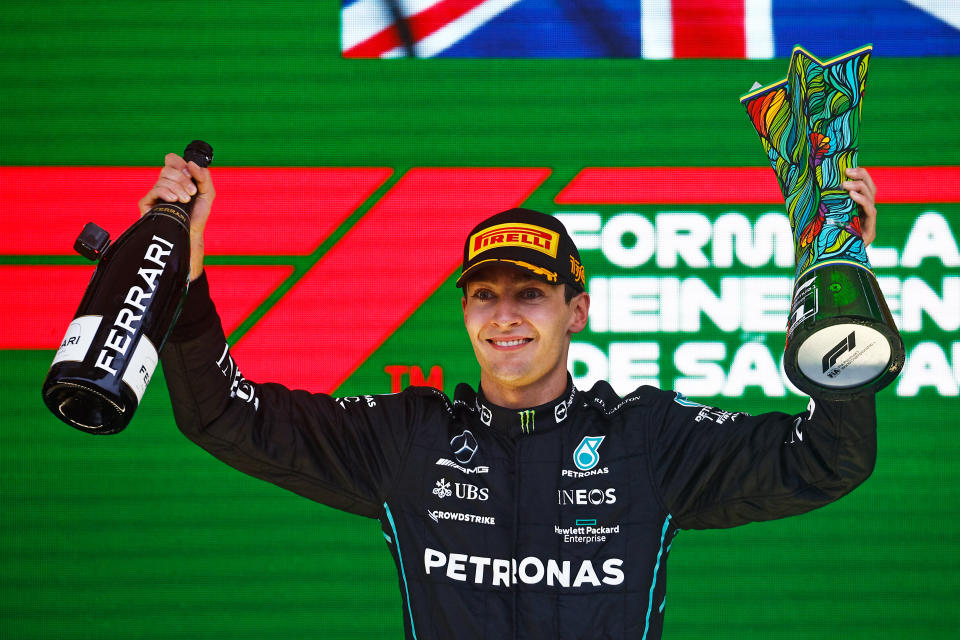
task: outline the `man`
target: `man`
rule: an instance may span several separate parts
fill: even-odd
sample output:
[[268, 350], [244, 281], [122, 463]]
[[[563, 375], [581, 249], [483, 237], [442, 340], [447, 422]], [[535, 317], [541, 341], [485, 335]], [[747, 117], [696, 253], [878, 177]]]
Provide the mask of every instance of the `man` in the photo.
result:
[[[872, 473], [876, 450], [874, 398], [845, 402], [814, 401], [798, 416], [775, 412], [754, 417], [703, 406], [672, 392], [643, 386], [622, 399], [603, 381], [586, 391], [575, 388], [566, 368], [570, 339], [586, 325], [589, 301], [579, 254], [563, 226], [551, 216], [518, 208], [480, 222], [466, 240], [460, 285], [465, 326], [481, 369], [480, 389], [459, 385], [452, 400], [436, 389], [411, 387], [398, 394], [339, 398], [246, 381], [232, 358], [203, 275], [203, 231], [214, 195], [209, 172], [170, 154], [157, 184], [139, 204], [145, 210], [158, 199], [185, 200], [198, 193], [192, 221], [191, 289], [179, 321], [161, 356], [178, 426], [189, 438], [235, 468], [333, 507], [380, 520], [384, 537], [397, 565], [407, 638], [659, 638], [662, 630], [667, 556], [677, 530], [728, 527], [806, 512], [846, 494]], [[864, 239], [873, 239], [876, 213], [873, 184], [865, 170], [853, 170], [846, 187], [864, 210]]]

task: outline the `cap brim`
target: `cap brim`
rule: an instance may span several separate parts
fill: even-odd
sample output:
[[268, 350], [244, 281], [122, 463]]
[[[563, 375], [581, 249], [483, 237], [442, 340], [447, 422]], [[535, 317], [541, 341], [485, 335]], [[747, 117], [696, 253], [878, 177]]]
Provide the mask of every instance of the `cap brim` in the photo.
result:
[[472, 265], [465, 271], [461, 274], [456, 282], [456, 286], [462, 288], [470, 275], [474, 274], [480, 269], [489, 266], [494, 263], [501, 263], [514, 268], [552, 285], [562, 284], [556, 273], [529, 263], [513, 259], [503, 258], [491, 258], [476, 263]]

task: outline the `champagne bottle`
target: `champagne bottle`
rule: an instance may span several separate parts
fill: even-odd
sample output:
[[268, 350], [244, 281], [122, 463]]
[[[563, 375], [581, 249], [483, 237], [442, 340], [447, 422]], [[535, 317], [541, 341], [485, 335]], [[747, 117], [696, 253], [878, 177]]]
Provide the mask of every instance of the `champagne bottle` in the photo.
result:
[[[160, 202], [130, 227], [110, 246], [107, 233], [90, 223], [77, 241], [77, 250], [91, 259], [99, 258], [99, 262], [45, 380], [42, 390], [43, 400], [56, 417], [82, 431], [95, 434], [116, 434], [127, 426], [140, 402], [158, 361], [158, 354], [175, 322], [189, 284], [190, 256], [189, 221], [195, 198], [188, 203]], [[210, 165], [213, 149], [205, 142], [193, 141], [185, 149], [184, 158], [204, 168]]]

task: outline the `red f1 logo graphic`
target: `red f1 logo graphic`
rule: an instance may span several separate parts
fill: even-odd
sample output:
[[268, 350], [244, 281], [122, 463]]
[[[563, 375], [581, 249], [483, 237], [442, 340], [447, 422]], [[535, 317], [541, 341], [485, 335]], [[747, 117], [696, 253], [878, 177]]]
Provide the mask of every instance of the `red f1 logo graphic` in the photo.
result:
[[[415, 168], [401, 176], [374, 205], [324, 253], [235, 345], [233, 352], [252, 380], [270, 380], [314, 391], [333, 391], [443, 283], [459, 265], [464, 240], [475, 223], [491, 214], [522, 204], [551, 173], [548, 168]], [[0, 268], [0, 349], [55, 349], [59, 344], [93, 269], [69, 264], [74, 238], [90, 217], [86, 210], [67, 206], [79, 192], [111, 194], [97, 205], [96, 221], [116, 238], [134, 219], [136, 202], [156, 179], [157, 168], [0, 167], [0, 199], [18, 216], [19, 233], [0, 235], [0, 256], [8, 257]], [[207, 268], [214, 298], [228, 334], [295, 273], [291, 257], [312, 255], [394, 172], [382, 167], [328, 168], [225, 168], [216, 170], [218, 198], [206, 241], [209, 255], [239, 256], [230, 261], [246, 265], [217, 265]], [[553, 198], [557, 204], [782, 204], [782, 196], [769, 167], [743, 168], [600, 168], [585, 168]], [[885, 184], [884, 203], [960, 202], [960, 166], [872, 168], [874, 179]], [[382, 306], [370, 292], [377, 282], [404, 282]], [[25, 295], [25, 282], [40, 288], [40, 295]], [[18, 263], [19, 256], [30, 256], [29, 264]]]

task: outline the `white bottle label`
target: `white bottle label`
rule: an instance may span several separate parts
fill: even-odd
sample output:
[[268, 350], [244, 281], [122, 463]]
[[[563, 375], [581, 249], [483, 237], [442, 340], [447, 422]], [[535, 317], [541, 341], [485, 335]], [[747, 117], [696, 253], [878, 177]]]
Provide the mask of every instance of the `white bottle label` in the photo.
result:
[[60, 362], [71, 361], [83, 361], [89, 349], [102, 320], [102, 316], [98, 315], [79, 316], [70, 323], [65, 336], [56, 354], [51, 366]]
[[136, 395], [138, 404], [141, 400], [158, 362], [158, 354], [153, 344], [145, 335], [141, 335], [124, 371], [122, 379]]

